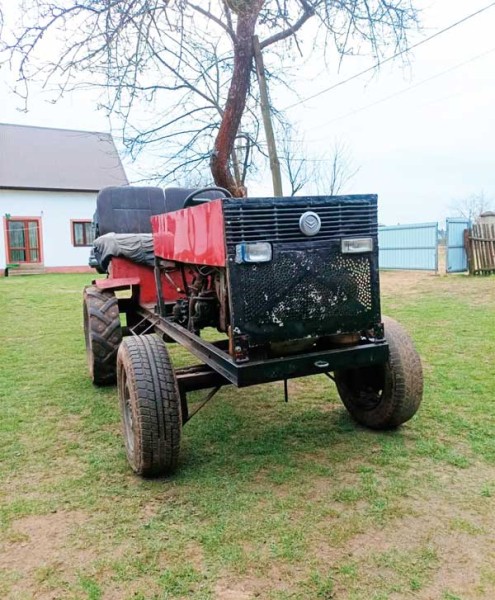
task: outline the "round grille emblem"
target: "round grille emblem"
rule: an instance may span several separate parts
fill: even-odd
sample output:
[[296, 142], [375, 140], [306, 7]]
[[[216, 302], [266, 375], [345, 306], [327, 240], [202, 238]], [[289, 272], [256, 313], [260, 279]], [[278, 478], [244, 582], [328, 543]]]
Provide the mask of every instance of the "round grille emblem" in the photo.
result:
[[321, 220], [319, 216], [315, 212], [311, 211], [307, 211], [301, 215], [299, 222], [299, 226], [302, 233], [307, 236], [313, 236], [317, 234], [320, 230], [321, 226]]

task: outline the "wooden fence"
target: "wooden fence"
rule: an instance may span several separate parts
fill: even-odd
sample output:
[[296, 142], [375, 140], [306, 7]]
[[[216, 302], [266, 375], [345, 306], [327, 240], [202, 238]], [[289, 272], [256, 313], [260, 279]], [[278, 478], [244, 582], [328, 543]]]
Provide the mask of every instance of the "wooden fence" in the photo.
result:
[[467, 254], [469, 271], [471, 275], [495, 274], [495, 225], [481, 224], [476, 224], [470, 229], [465, 231], [465, 246]]

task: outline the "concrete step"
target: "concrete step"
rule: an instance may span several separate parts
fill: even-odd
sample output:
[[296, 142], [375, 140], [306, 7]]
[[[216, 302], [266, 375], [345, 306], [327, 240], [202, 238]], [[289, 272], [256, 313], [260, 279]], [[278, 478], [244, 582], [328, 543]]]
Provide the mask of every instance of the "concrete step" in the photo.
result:
[[44, 274], [46, 272], [43, 270], [37, 270], [23, 271], [9, 270], [9, 277], [23, 276]]
[[36, 263], [37, 264], [24, 264], [17, 267], [10, 267], [8, 270], [8, 276], [31, 275], [44, 274], [45, 272], [44, 265]]

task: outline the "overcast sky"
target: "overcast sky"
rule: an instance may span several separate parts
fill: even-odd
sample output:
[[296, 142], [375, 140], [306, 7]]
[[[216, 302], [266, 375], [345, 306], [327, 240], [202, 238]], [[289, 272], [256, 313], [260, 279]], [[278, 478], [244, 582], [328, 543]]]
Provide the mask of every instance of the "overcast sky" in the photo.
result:
[[[442, 221], [453, 212], [449, 207], [453, 200], [483, 191], [495, 199], [495, 64], [495, 5], [489, 10], [414, 50], [410, 57], [410, 65], [406, 66], [399, 60], [383, 65], [379, 73], [372, 77], [368, 74], [288, 110], [287, 114], [295, 123], [314, 159], [328, 151], [337, 139], [346, 143], [359, 170], [345, 191], [352, 193], [375, 193], [379, 195], [380, 221], [387, 224], [434, 221]], [[96, 111], [94, 98], [87, 94], [74, 94], [55, 105], [48, 103], [41, 92], [32, 91], [28, 113], [20, 112], [21, 103], [9, 90], [13, 77], [4, 69], [0, 74], [0, 121], [30, 125], [109, 131], [109, 122], [105, 115]], [[489, 0], [420, 0], [417, 4], [422, 10], [422, 32], [411, 41], [418, 41], [489, 4]], [[369, 60], [348, 57], [339, 70], [330, 66], [330, 72], [324, 72], [310, 61], [300, 72], [296, 90], [301, 98], [305, 98], [353, 75], [371, 64]], [[261, 183], [249, 185], [251, 193], [270, 194], [271, 180], [267, 172]], [[280, 109], [293, 104], [298, 98], [278, 96], [273, 99]], [[125, 159], [126, 168], [131, 178], [139, 177], [139, 163], [132, 165]]]

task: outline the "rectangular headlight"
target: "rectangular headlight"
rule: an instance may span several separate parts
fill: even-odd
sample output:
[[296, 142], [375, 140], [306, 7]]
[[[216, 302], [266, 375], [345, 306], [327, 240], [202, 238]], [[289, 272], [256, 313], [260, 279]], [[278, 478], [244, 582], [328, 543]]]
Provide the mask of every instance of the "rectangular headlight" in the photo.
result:
[[236, 245], [236, 263], [255, 263], [268, 262], [272, 260], [272, 247], [270, 243], [266, 242], [259, 242], [255, 243], [242, 243]]
[[365, 238], [354, 238], [342, 239], [341, 245], [341, 249], [342, 253], [360, 253], [371, 252], [373, 249], [373, 239], [369, 237]]

